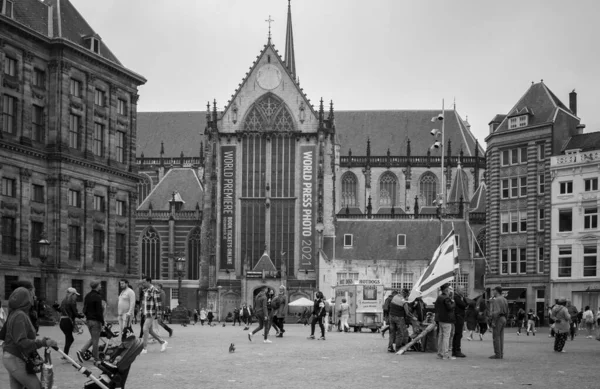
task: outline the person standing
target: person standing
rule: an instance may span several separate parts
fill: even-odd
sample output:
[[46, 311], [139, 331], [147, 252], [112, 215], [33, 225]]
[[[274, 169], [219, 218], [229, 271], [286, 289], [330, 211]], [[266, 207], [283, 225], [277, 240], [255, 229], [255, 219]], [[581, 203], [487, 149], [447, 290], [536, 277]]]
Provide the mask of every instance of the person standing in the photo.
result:
[[268, 288], [264, 285], [256, 297], [254, 304], [255, 310], [255, 315], [258, 321], [259, 326], [253, 331], [248, 333], [248, 338], [251, 342], [253, 335], [259, 332], [264, 329], [264, 343], [273, 343], [267, 339], [268, 335], [268, 319], [267, 297], [266, 293]]
[[479, 333], [480, 341], [483, 341], [483, 335], [487, 332], [488, 328], [489, 313], [488, 306], [485, 299], [484, 294], [478, 298], [476, 307], [477, 311], [477, 320], [479, 328]]
[[89, 349], [92, 345], [92, 355], [95, 360], [99, 360], [99, 340], [101, 331], [104, 324], [104, 312], [102, 295], [100, 294], [101, 286], [100, 281], [95, 280], [90, 282], [91, 291], [84, 297], [84, 303], [83, 312], [86, 318], [86, 323], [90, 333], [91, 337], [80, 350], [76, 352], [78, 360], [82, 363], [84, 362], [83, 353]]
[[527, 336], [529, 336], [530, 331], [534, 337], [535, 336], [536, 330], [536, 320], [538, 319], [536, 314], [534, 312], [531, 308], [527, 314]]
[[252, 312], [250, 307], [243, 303], [241, 313], [243, 321], [245, 326], [243, 330], [249, 330], [249, 327], [251, 323], [251, 320]]
[[594, 323], [594, 315], [589, 306], [586, 306], [583, 313], [582, 318], [582, 320], [584, 324], [587, 331], [587, 338], [589, 339], [593, 338], [592, 334]]
[[572, 316], [566, 306], [568, 302], [564, 297], [559, 297], [551, 312], [551, 316], [554, 321], [555, 340], [554, 345], [554, 351], [565, 353], [563, 349], [570, 333], [571, 333], [571, 328]]
[[278, 306], [276, 315], [277, 325], [280, 331], [276, 337], [283, 337], [283, 333], [285, 332], [284, 326], [286, 310], [287, 300], [285, 293], [286, 289], [284, 285], [279, 286], [279, 294], [277, 298], [279, 306]]
[[465, 322], [469, 335], [467, 338], [468, 342], [473, 340], [473, 335], [476, 329], [477, 325], [477, 313], [476, 302], [473, 300], [469, 300], [467, 308], [465, 312]]
[[8, 373], [8, 380], [11, 389], [19, 389], [23, 388], [36, 389], [41, 388], [41, 383], [36, 374], [27, 373], [26, 362], [24, 358], [42, 347], [49, 347], [58, 348], [57, 342], [49, 338], [37, 339], [35, 329], [30, 319], [29, 314], [33, 301], [33, 294], [36, 290], [32, 287], [31, 291], [24, 287], [19, 287], [11, 293], [8, 300], [9, 312], [6, 323], [0, 331], [0, 340], [4, 341], [3, 346], [3, 350], [2, 363]]
[[493, 359], [503, 359], [504, 331], [506, 324], [506, 319], [508, 312], [508, 304], [506, 300], [502, 295], [502, 288], [498, 286], [493, 289], [494, 297], [490, 303], [490, 321], [492, 328], [493, 337], [494, 355], [488, 358]]
[[526, 314], [523, 308], [519, 306], [519, 308], [516, 315], [516, 324], [518, 328], [517, 329], [517, 335], [520, 336], [521, 334], [521, 329], [525, 327], [524, 323], [525, 321]]
[[596, 316], [596, 320], [597, 330], [599, 330], [600, 332], [600, 308], [599, 306]]
[[397, 291], [393, 291], [385, 300], [382, 309], [383, 307], [383, 317], [384, 325], [383, 325], [381, 330], [381, 334], [384, 339], [385, 336], [385, 332], [389, 331], [390, 326], [389, 317], [389, 306], [392, 299], [398, 292]]
[[[157, 324], [159, 325], [169, 333], [169, 337], [172, 337], [173, 331], [164, 321], [164, 318], [162, 314], [157, 320]], [[157, 288], [160, 294], [161, 303], [166, 305], [166, 294], [161, 283], [159, 283]]]
[[118, 322], [120, 330], [120, 334], [123, 335], [125, 328], [131, 326], [133, 317], [135, 313], [135, 308], [136, 298], [135, 293], [129, 284], [128, 280], [122, 278], [119, 283], [120, 284], [121, 292], [118, 299]]
[[349, 310], [350, 308], [348, 303], [347, 305], [347, 301], [344, 297], [340, 306], [341, 318], [341, 329], [345, 332], [349, 332], [350, 328], [348, 323], [349, 315]]
[[453, 297], [455, 304], [455, 318], [454, 335], [452, 341], [452, 355], [458, 358], [463, 358], [467, 356], [462, 353], [461, 347], [461, 343], [463, 335], [463, 329], [465, 322], [466, 309], [468, 304], [468, 299], [464, 295], [464, 291], [461, 286], [457, 286], [456, 290]]
[[[60, 315], [59, 327], [65, 336], [65, 344], [63, 350], [65, 354], [69, 355], [70, 348], [74, 341], [73, 333], [75, 326], [75, 320], [84, 316], [77, 311], [76, 298], [80, 295], [75, 288], [69, 287], [66, 292], [66, 295], [59, 308]], [[66, 359], [63, 356], [62, 359]]]
[[152, 284], [152, 278], [147, 277], [141, 281], [144, 291], [143, 297], [141, 298], [142, 306], [142, 313], [144, 318], [143, 333], [143, 346], [142, 355], [147, 353], [148, 336], [150, 335], [162, 345], [160, 352], [166, 351], [168, 342], [159, 337], [154, 331], [153, 326], [154, 321], [162, 317], [162, 303], [159, 290]]
[[197, 323], [199, 319], [199, 313], [197, 309], [194, 309], [193, 314], [194, 325], [197, 324]]
[[279, 332], [279, 329], [277, 325], [276, 312], [278, 308], [278, 301], [275, 296], [275, 292], [273, 289], [269, 288], [267, 292], [267, 304], [268, 320], [266, 324], [267, 330], [267, 334], [273, 326], [278, 336]]
[[214, 318], [214, 315], [211, 308], [208, 309], [207, 317], [208, 325], [211, 326], [212, 326], [212, 322]]
[[326, 314], [326, 310], [323, 293], [319, 290], [316, 294], [316, 297], [314, 301], [311, 325], [311, 334], [307, 339], [315, 339], [314, 335], [316, 324], [320, 324], [319, 325], [321, 332], [321, 336], [318, 340], [326, 340], [325, 335], [325, 328], [323, 322], [323, 320]]
[[202, 307], [199, 314], [201, 325], [203, 326], [205, 321], [207, 320], [207, 313], [204, 307]]
[[396, 292], [393, 296], [389, 306], [389, 317], [390, 333], [388, 345], [388, 352], [396, 352], [408, 342], [408, 337], [407, 322], [410, 322], [411, 315], [408, 308], [408, 305], [404, 297]]
[[566, 306], [568, 311], [571, 316], [570, 327], [570, 333], [571, 341], [573, 341], [577, 333], [578, 319], [578, 313], [579, 313], [577, 309], [571, 302], [572, 301], [567, 299], [566, 302]]
[[240, 309], [236, 307], [233, 312], [233, 322], [232, 326], [235, 326], [236, 322], [241, 326], [240, 311]]
[[455, 321], [454, 306], [455, 302], [449, 295], [449, 291], [450, 285], [447, 283], [441, 286], [441, 293], [437, 298], [435, 302], [435, 318], [438, 323], [438, 358], [443, 359], [456, 359], [456, 357], [450, 356], [450, 343], [453, 326]]

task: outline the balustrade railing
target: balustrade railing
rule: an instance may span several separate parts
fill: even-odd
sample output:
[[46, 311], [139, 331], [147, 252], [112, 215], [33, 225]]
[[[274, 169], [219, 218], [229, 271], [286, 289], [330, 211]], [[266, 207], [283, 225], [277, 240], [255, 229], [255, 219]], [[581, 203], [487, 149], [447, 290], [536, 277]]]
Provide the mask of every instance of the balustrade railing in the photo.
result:
[[[369, 162], [371, 167], [404, 167], [408, 165], [410, 159], [410, 165], [414, 167], [441, 166], [441, 156], [413, 156], [409, 157], [405, 156], [371, 156]], [[478, 164], [479, 168], [485, 168], [485, 157], [479, 157], [463, 156], [462, 159], [458, 156], [451, 156], [450, 159], [452, 166], [457, 166], [460, 161], [463, 167], [474, 167]], [[366, 166], [367, 162], [367, 156], [340, 156], [340, 166], [344, 167], [361, 166]]]

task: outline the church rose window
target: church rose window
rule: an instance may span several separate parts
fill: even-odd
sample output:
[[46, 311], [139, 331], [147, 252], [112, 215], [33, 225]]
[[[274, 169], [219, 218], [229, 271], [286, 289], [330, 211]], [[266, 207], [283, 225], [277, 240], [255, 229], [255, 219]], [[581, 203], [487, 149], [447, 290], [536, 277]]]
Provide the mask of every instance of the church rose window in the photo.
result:
[[342, 177], [341, 181], [342, 183], [341, 200], [341, 204], [343, 208], [348, 207], [358, 207], [357, 197], [357, 179], [354, 173], [350, 172], [346, 172]]
[[421, 176], [420, 181], [420, 193], [424, 206], [431, 206], [436, 199], [437, 195], [437, 178], [430, 172], [426, 172]]
[[381, 176], [380, 180], [379, 201], [380, 207], [389, 207], [396, 206], [397, 186], [397, 179], [395, 175], [390, 172], [386, 172]]
[[160, 259], [161, 255], [160, 250], [160, 238], [157, 232], [152, 229], [148, 229], [142, 238], [141, 245], [142, 273], [145, 277], [150, 277], [153, 279], [160, 279]]

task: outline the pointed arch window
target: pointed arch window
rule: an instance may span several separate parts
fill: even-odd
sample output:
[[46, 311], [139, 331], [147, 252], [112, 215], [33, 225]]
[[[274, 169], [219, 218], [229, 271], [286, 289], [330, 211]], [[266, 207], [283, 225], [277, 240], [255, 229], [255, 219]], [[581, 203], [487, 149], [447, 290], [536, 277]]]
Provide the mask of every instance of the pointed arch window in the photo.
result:
[[357, 178], [355, 174], [351, 172], [347, 172], [342, 176], [341, 183], [342, 190], [341, 193], [341, 204], [343, 208], [350, 207], [358, 207], [358, 193], [357, 195], [358, 187], [358, 182]]
[[188, 241], [188, 272], [187, 279], [192, 280], [198, 280], [200, 273], [200, 260], [201, 238], [201, 232], [200, 227], [196, 227], [189, 236]]
[[425, 172], [420, 178], [419, 183], [420, 196], [423, 202], [423, 205], [429, 206], [434, 205], [433, 203], [437, 197], [437, 177], [433, 173], [429, 172]]
[[250, 109], [244, 120], [243, 127], [245, 131], [257, 132], [271, 130], [285, 132], [293, 131], [295, 128], [294, 120], [292, 116], [283, 101], [271, 93], [267, 93], [258, 100]]
[[485, 257], [486, 255], [486, 239], [487, 237], [486, 230], [485, 228], [478, 232], [478, 233], [476, 237], [476, 242], [474, 250], [476, 258], [477, 257]]
[[394, 207], [398, 204], [396, 203], [397, 197], [397, 183], [398, 181], [396, 175], [390, 172], [386, 172], [380, 177], [379, 188], [379, 203], [380, 207]]
[[142, 274], [147, 277], [151, 277], [153, 279], [160, 279], [161, 251], [160, 236], [153, 228], [149, 228], [144, 234], [141, 241], [141, 248]]
[[152, 183], [150, 178], [147, 174], [143, 173], [141, 174], [140, 175], [140, 180], [138, 183], [138, 199], [140, 205], [144, 200], [150, 193], [152, 189]]
[[275, 131], [284, 131], [286, 132], [293, 131], [294, 128], [293, 124], [293, 120], [290, 114], [287, 109], [282, 109], [275, 118], [273, 125]]

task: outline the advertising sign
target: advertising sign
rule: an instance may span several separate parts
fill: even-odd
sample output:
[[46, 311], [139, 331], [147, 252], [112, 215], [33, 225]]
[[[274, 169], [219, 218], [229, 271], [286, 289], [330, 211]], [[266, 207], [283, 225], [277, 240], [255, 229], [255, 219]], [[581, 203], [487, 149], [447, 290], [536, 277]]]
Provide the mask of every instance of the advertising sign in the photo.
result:
[[235, 241], [235, 204], [236, 146], [221, 146], [221, 202], [221, 248], [220, 269], [234, 269]]
[[299, 265], [300, 269], [308, 269], [313, 268], [317, 260], [316, 256], [317, 250], [317, 243], [315, 227], [316, 222], [315, 213], [316, 206], [315, 202], [316, 196], [316, 146], [312, 145], [310, 146], [300, 146], [301, 170], [301, 197], [300, 218], [301, 222], [300, 239], [300, 258]]

